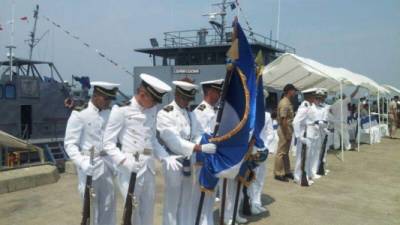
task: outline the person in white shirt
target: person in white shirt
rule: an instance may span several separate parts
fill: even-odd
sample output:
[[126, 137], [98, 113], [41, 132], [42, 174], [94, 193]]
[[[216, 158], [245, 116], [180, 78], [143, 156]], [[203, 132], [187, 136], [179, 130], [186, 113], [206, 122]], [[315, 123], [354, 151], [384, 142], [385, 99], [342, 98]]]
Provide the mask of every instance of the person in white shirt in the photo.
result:
[[215, 153], [216, 149], [216, 145], [211, 143], [202, 145], [198, 144], [199, 134], [195, 133], [198, 122], [195, 116], [188, 108], [190, 102], [193, 101], [196, 93], [197, 85], [193, 84], [193, 81], [188, 78], [185, 78], [179, 81], [173, 81], [175, 88], [175, 100], [158, 112], [157, 117], [157, 130], [160, 142], [165, 146], [169, 155], [183, 156], [186, 159], [182, 162], [184, 167], [177, 170], [170, 170], [165, 166], [163, 166], [164, 178], [165, 183], [164, 192], [163, 225], [184, 225], [193, 224], [192, 217], [192, 198], [193, 178], [191, 161], [193, 152], [203, 152], [211, 154]]
[[[350, 103], [352, 98], [356, 95], [359, 89], [359, 85], [357, 87], [350, 97], [347, 97], [347, 96], [343, 94], [343, 99], [338, 99], [331, 107], [330, 111], [333, 117], [334, 133], [334, 147], [335, 149], [339, 149], [341, 145], [341, 137], [343, 140], [344, 146], [343, 146], [345, 150], [349, 150], [351, 147], [349, 134], [347, 120], [348, 115], [348, 111], [345, 107]], [[343, 110], [341, 110], [341, 106], [343, 103]], [[342, 125], [343, 127], [343, 133], [341, 133], [342, 129]]]
[[[116, 224], [116, 204], [114, 192], [115, 192], [113, 177], [115, 172], [113, 164], [103, 148], [103, 135], [110, 113], [109, 107], [112, 99], [114, 99], [116, 95], [118, 84], [99, 81], [90, 83], [94, 88], [93, 94], [86, 108], [81, 111], [73, 111], [68, 120], [66, 130], [64, 141], [64, 145], [66, 152], [77, 168], [78, 182], [78, 191], [83, 199], [86, 183], [86, 176], [92, 176], [92, 185], [95, 195], [95, 201], [92, 203], [94, 208], [94, 214], [91, 219], [95, 225], [112, 225]], [[94, 152], [94, 166], [90, 162], [90, 152], [91, 148]]]
[[[205, 81], [200, 83], [202, 87], [204, 96], [203, 97], [203, 101], [194, 109], [193, 113], [197, 119], [199, 124], [198, 131], [193, 131], [196, 133], [203, 134], [201, 133], [213, 134], [216, 122], [217, 112], [217, 105], [220, 98], [223, 83], [224, 79], [220, 79], [216, 80]], [[199, 204], [201, 189], [199, 182], [199, 177], [203, 162], [201, 156], [196, 154], [194, 166], [194, 173], [195, 183], [193, 188], [192, 199], [193, 207], [192, 214], [192, 218], [193, 222], [195, 221]], [[200, 219], [200, 225], [214, 225], [214, 220], [213, 210], [215, 199], [215, 192], [210, 193], [205, 191], [205, 196], [203, 205], [202, 212]]]
[[294, 174], [294, 181], [299, 184], [300, 184], [302, 173], [302, 163], [303, 159], [302, 150], [302, 146], [306, 145], [307, 148], [305, 156], [305, 162], [304, 169], [306, 173], [307, 179], [309, 184], [313, 183], [312, 179], [311, 164], [312, 159], [313, 151], [315, 151], [315, 144], [317, 140], [318, 127], [315, 123], [315, 112], [312, 108], [312, 105], [315, 101], [315, 96], [316, 88], [313, 88], [302, 91], [304, 97], [304, 101], [300, 105], [297, 111], [293, 121], [293, 126], [294, 134], [297, 140], [296, 149], [296, 162]]
[[170, 157], [156, 139], [156, 131], [155, 133], [156, 121], [157, 105], [162, 102], [162, 96], [171, 90], [170, 86], [158, 79], [148, 74], [141, 74], [140, 77], [142, 81], [135, 95], [127, 105], [119, 107], [114, 105], [104, 135], [104, 148], [118, 167], [118, 186], [125, 202], [127, 195], [132, 172], [136, 173], [136, 182], [134, 194], [138, 207], [134, 208], [131, 220], [131, 225], [153, 224], [155, 195], [155, 158], [158, 158], [165, 165], [177, 170], [181, 166], [176, 157]]
[[[259, 166], [254, 169], [255, 176], [256, 178], [247, 189], [250, 200], [251, 214], [256, 215], [267, 211], [267, 209], [262, 206], [261, 197], [263, 191], [264, 183], [267, 171], [266, 160], [257, 165]], [[271, 115], [269, 112], [265, 112], [265, 124], [261, 133], [261, 138], [262, 138], [266, 148], [270, 150], [271, 144], [274, 140], [274, 132]]]

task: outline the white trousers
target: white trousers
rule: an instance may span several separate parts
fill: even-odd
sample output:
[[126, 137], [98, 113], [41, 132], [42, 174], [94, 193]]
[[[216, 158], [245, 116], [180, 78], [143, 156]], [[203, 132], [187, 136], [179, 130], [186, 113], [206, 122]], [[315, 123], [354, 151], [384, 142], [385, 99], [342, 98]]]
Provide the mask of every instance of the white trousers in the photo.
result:
[[[202, 213], [200, 219], [200, 225], [212, 225], [214, 224], [213, 211], [215, 200], [216, 195], [216, 191], [212, 192], [214, 193], [207, 193], [206, 191], [205, 195], [202, 209]], [[198, 180], [201, 168], [202, 167], [199, 167], [195, 166], [194, 173], [196, 176], [194, 177], [195, 181], [194, 180], [195, 185], [193, 186], [192, 195], [192, 201], [193, 205], [192, 214], [192, 223], [194, 224], [196, 219], [198, 207], [199, 205], [201, 193], [200, 190], [200, 186]]]
[[[299, 183], [300, 183], [301, 179], [302, 171], [301, 165], [302, 161], [302, 145], [303, 145], [299, 140], [296, 145], [296, 161], [294, 173], [294, 180]], [[311, 172], [311, 148], [313, 145], [314, 144], [312, 140], [309, 144], [307, 144], [306, 156], [305, 165], [305, 170], [307, 178], [311, 177], [312, 173]]]
[[318, 135], [316, 139], [312, 139], [312, 143], [310, 151], [310, 165], [311, 175], [312, 177], [316, 175], [318, 169], [321, 153], [321, 149], [323, 141], [323, 137], [322, 139], [321, 135]]
[[193, 175], [189, 176], [183, 176], [182, 169], [181, 167], [178, 171], [168, 170], [163, 163], [164, 181], [164, 194], [163, 217], [162, 225], [189, 225], [194, 224], [194, 219], [192, 222], [192, 199], [191, 197], [193, 185]]
[[335, 149], [339, 149], [341, 145], [341, 139], [339, 138], [343, 138], [344, 148], [345, 150], [349, 150], [351, 147], [349, 138], [349, 134], [348, 127], [346, 123], [343, 123], [343, 134], [341, 134], [341, 123], [334, 123], [334, 147]]
[[[137, 207], [133, 209], [133, 212], [131, 221], [132, 225], [153, 225], [154, 212], [155, 192], [155, 176], [148, 168], [143, 172], [139, 173], [136, 179], [134, 194], [136, 198]], [[126, 196], [127, 196], [131, 172], [121, 167], [118, 174], [118, 186], [120, 191], [125, 205]]]
[[[111, 161], [109, 164], [104, 162], [104, 172], [97, 179], [92, 181], [92, 185], [94, 189], [95, 194], [94, 203], [94, 209], [95, 213], [94, 218], [94, 225], [116, 225], [116, 206], [115, 191], [113, 167], [111, 165]], [[78, 190], [81, 197], [83, 200], [86, 183], [86, 174], [84, 174], [80, 168], [77, 168], [78, 182]], [[94, 161], [103, 160], [103, 156], [102, 158], [98, 158]]]
[[247, 193], [249, 196], [252, 207], [255, 206], [262, 206], [261, 197], [263, 190], [264, 183], [267, 170], [266, 163], [266, 161], [264, 161], [254, 170], [256, 178], [247, 189]]
[[[235, 179], [227, 179], [226, 197], [225, 208], [224, 217], [224, 221], [228, 221], [233, 218], [234, 205], [235, 201], [236, 194], [237, 188], [237, 182], [239, 182]], [[239, 198], [238, 207], [243, 198], [243, 194], [242, 191], [243, 185], [241, 185], [241, 190], [239, 190]], [[220, 183], [220, 188], [221, 194], [223, 190], [223, 181], [221, 178]], [[239, 213], [239, 209], [238, 208], [237, 214]], [[221, 201], [222, 199], [222, 194], [221, 195]]]

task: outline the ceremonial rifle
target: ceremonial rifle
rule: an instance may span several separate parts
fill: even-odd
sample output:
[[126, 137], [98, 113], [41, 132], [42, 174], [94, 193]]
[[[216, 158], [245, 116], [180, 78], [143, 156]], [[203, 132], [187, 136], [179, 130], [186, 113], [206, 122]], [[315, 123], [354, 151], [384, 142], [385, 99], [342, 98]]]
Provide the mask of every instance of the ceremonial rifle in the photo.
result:
[[[82, 215], [83, 214], [81, 222], [81, 225], [94, 225], [94, 202], [95, 194], [94, 189], [92, 185], [92, 175], [87, 175], [86, 180], [84, 196], [83, 211]], [[90, 163], [92, 167], [94, 164], [94, 149], [93, 147], [89, 150], [90, 152]]]
[[325, 175], [325, 167], [324, 169], [325, 165], [324, 160], [326, 152], [325, 150], [326, 148], [327, 143], [328, 135], [325, 135], [321, 149], [319, 168], [318, 169], [317, 174], [323, 176]]
[[[128, 191], [126, 196], [124, 208], [123, 212], [122, 225], [132, 225], [131, 221], [132, 219], [132, 217], [133, 209], [137, 207], [136, 196], [135, 198], [134, 192], [137, 174], [136, 172], [131, 172], [131, 174], [129, 182]], [[134, 157], [136, 162], [137, 161], [139, 160], [139, 153], [136, 153]]]
[[[308, 180], [307, 179], [307, 175], [305, 170], [306, 158], [307, 145], [306, 143], [302, 143], [301, 156], [301, 168], [302, 172], [301, 177], [301, 186], [309, 186]], [[304, 134], [304, 138], [307, 138], [307, 124], [305, 130]]]

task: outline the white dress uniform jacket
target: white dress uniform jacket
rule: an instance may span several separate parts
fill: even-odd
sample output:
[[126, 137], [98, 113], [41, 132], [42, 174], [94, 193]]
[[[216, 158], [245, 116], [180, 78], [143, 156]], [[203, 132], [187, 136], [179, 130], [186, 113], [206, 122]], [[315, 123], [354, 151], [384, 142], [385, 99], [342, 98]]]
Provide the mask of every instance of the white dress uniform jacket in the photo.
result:
[[[137, 225], [146, 224], [153, 225], [153, 218], [155, 194], [155, 157], [160, 157], [166, 153], [162, 146], [158, 143], [155, 133], [157, 107], [153, 107], [149, 109], [145, 109], [138, 104], [135, 98], [132, 98], [128, 105], [120, 107], [114, 106], [111, 112], [110, 118], [105, 133], [104, 148], [118, 165], [124, 158], [129, 157], [132, 161], [135, 154], [139, 154], [139, 160], [145, 162], [144, 165], [137, 174], [135, 190], [136, 199], [139, 207], [135, 209], [132, 218], [132, 224]], [[118, 179], [119, 188], [124, 200], [127, 195], [131, 172], [125, 168], [119, 166]], [[117, 147], [117, 143], [121, 143], [121, 150]]]
[[[157, 132], [159, 132], [160, 143], [164, 145], [168, 148], [169, 154], [174, 155], [181, 155], [187, 157], [191, 157], [195, 144], [190, 140], [197, 139], [193, 136], [193, 132], [196, 121], [195, 115], [190, 112], [186, 109], [179, 107], [175, 101], [173, 101], [158, 112], [157, 119]], [[167, 169], [165, 165], [163, 165], [165, 184], [163, 218], [163, 225], [181, 225], [194, 224], [191, 220], [192, 199], [191, 198], [193, 182], [192, 181], [192, 176], [183, 176], [182, 168], [176, 171]]]
[[77, 167], [77, 171], [79, 180], [78, 189], [83, 199], [86, 180], [86, 175], [80, 167], [83, 161], [89, 157], [89, 150], [93, 147], [95, 150], [95, 156], [94, 161], [95, 165], [93, 173], [93, 186], [96, 193], [95, 210], [94, 220], [97, 225], [111, 225], [116, 223], [116, 216], [115, 212], [116, 206], [114, 191], [113, 175], [115, 171], [111, 161], [103, 150], [103, 133], [109, 117], [110, 110], [100, 110], [94, 106], [92, 102], [89, 102], [87, 108], [79, 112], [77, 111], [73, 111], [68, 121], [66, 131], [64, 142], [65, 149], [68, 155]]
[[304, 100], [300, 105], [296, 114], [294, 118], [293, 123], [294, 133], [297, 140], [296, 149], [296, 163], [295, 167], [294, 180], [300, 183], [301, 173], [301, 161], [302, 142], [299, 140], [304, 137], [304, 132], [307, 130], [306, 136], [308, 140], [306, 144], [307, 145], [305, 169], [307, 174], [307, 177], [311, 176], [310, 165], [310, 152], [313, 145], [313, 135], [316, 135], [312, 124], [314, 123], [315, 119], [314, 120], [313, 110], [311, 110], [311, 105], [308, 101]]

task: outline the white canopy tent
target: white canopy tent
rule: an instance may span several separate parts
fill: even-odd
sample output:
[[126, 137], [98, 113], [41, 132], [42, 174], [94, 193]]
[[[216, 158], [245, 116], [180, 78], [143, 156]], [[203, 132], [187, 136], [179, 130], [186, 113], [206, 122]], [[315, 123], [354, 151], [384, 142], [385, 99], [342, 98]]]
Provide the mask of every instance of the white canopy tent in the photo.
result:
[[[335, 75], [331, 67], [322, 64], [313, 60], [297, 56], [297, 55], [287, 53], [282, 55], [264, 68], [263, 77], [264, 86], [270, 87], [278, 89], [282, 89], [286, 84], [291, 83], [299, 89], [302, 90], [313, 87], [328, 88], [326, 89], [335, 91], [339, 88], [342, 97], [343, 94], [343, 84], [349, 82], [344, 77]], [[344, 150], [342, 142], [341, 155], [341, 159], [344, 160]], [[341, 121], [343, 121], [342, 114], [343, 116], [343, 105], [341, 105]], [[341, 130], [343, 131], [343, 125]]]
[[[341, 97], [343, 96], [343, 86], [347, 85], [360, 86], [368, 90], [369, 95], [372, 94], [377, 94], [378, 98], [378, 112], [380, 112], [379, 105], [380, 93], [388, 94], [389, 91], [371, 79], [362, 75], [354, 73], [343, 68], [336, 68], [325, 65], [311, 59], [304, 58], [290, 53], [287, 53], [282, 55], [274, 61], [266, 66], [263, 72], [263, 78], [264, 86], [271, 87], [277, 89], [282, 89], [286, 84], [291, 83], [299, 89], [302, 90], [313, 87], [325, 88], [332, 92], [339, 92]], [[342, 154], [341, 159], [344, 160], [343, 137], [342, 140]], [[343, 121], [343, 103], [341, 106], [341, 121]]]

